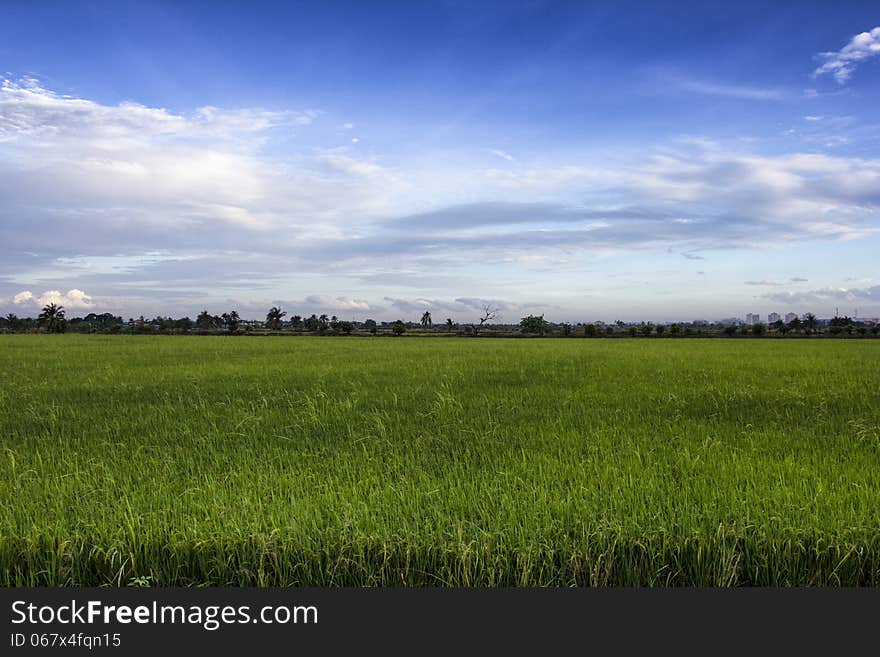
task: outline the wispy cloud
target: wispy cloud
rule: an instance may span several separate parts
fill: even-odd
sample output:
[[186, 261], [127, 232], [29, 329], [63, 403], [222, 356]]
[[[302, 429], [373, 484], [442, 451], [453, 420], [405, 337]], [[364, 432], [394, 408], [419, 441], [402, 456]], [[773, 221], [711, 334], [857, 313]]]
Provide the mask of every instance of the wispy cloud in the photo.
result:
[[880, 55], [880, 25], [869, 31], [863, 32], [853, 36], [845, 46], [837, 51], [819, 53], [817, 57], [824, 62], [814, 70], [814, 77], [827, 74], [832, 75], [839, 84], [843, 84], [848, 81], [859, 64], [870, 58]]
[[701, 80], [683, 78], [675, 80], [677, 87], [684, 91], [703, 95], [750, 100], [780, 100], [785, 97], [785, 93], [782, 89], [756, 87], [723, 83]]
[[112, 139], [118, 144], [144, 141], [153, 138], [172, 137], [196, 140], [236, 139], [244, 135], [254, 135], [282, 125], [308, 125], [321, 113], [315, 110], [295, 111], [271, 111], [259, 109], [244, 109], [226, 110], [211, 106], [202, 106], [186, 116], [128, 101], [115, 105], [102, 105], [89, 100], [56, 93], [43, 87], [33, 77], [17, 80], [3, 79], [0, 83], [0, 140], [11, 140], [27, 136], [36, 137], [51, 137], [57, 140]]
[[766, 294], [765, 298], [778, 302], [788, 304], [817, 304], [838, 301], [875, 303], [880, 302], [880, 285], [867, 288], [824, 288], [807, 291], [790, 291]]
[[512, 162], [516, 161], [515, 157], [505, 151], [497, 149], [489, 149], [490, 153], [502, 159]]

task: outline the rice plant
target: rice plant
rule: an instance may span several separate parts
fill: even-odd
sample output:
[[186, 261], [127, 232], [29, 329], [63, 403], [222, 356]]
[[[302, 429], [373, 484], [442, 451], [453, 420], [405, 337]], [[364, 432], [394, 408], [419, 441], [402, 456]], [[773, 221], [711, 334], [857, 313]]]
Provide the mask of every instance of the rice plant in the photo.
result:
[[158, 337], [138, 336], [12, 335], [0, 337], [0, 579], [3, 585], [480, 586], [880, 585], [880, 344], [874, 341], [572, 340]]

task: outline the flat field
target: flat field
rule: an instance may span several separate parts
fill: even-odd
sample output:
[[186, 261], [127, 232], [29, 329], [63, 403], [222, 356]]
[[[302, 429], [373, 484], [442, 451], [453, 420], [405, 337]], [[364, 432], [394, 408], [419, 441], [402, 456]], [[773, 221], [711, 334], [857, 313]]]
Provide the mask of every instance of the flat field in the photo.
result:
[[0, 585], [564, 585], [880, 585], [880, 340], [492, 339], [165, 337], [0, 335]]

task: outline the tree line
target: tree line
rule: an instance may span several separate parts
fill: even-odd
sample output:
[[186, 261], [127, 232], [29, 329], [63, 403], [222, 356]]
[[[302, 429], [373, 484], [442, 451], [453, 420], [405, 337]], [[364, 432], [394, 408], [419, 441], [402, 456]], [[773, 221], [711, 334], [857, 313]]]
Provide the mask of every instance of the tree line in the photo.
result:
[[309, 316], [291, 315], [278, 306], [271, 307], [262, 321], [244, 320], [235, 309], [214, 316], [205, 309], [193, 320], [188, 317], [123, 318], [109, 313], [90, 313], [83, 317], [68, 318], [64, 307], [51, 302], [43, 307], [37, 318], [20, 318], [12, 313], [0, 318], [0, 332], [9, 333], [43, 332], [48, 333], [76, 332], [82, 333], [187, 334], [236, 334], [391, 335], [451, 336], [472, 337], [580, 337], [589, 338], [612, 337], [773, 337], [800, 336], [878, 337], [880, 326], [846, 316], [822, 321], [811, 313], [786, 323], [780, 320], [770, 323], [743, 324], [694, 322], [690, 323], [615, 322], [610, 325], [602, 322], [573, 324], [548, 322], [543, 315], [528, 315], [515, 324], [498, 323], [499, 310], [486, 304], [472, 323], [460, 324], [447, 317], [444, 322], [435, 324], [431, 312], [425, 309], [418, 321], [378, 322], [372, 319], [356, 322], [316, 313]]

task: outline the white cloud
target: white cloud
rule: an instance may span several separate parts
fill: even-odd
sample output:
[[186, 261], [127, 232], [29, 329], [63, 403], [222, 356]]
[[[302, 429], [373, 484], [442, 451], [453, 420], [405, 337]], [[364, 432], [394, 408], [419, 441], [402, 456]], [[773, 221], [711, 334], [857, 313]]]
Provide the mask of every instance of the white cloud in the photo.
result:
[[320, 309], [333, 310], [345, 310], [349, 311], [353, 310], [366, 311], [370, 310], [371, 306], [367, 301], [347, 298], [348, 297], [335, 297], [327, 295], [310, 295], [305, 298], [305, 302]]
[[17, 294], [13, 298], [13, 304], [20, 305], [26, 303], [33, 302], [34, 298], [33, 294], [29, 291], [25, 290]]
[[320, 114], [316, 111], [275, 111], [203, 107], [187, 115], [129, 102], [106, 106], [89, 100], [56, 94], [29, 79], [20, 81], [3, 80], [0, 90], [0, 140], [5, 144], [0, 159], [0, 193], [9, 212], [20, 216], [25, 209], [41, 208], [42, 215], [70, 230], [77, 223], [91, 221], [110, 231], [162, 230], [169, 235], [203, 230], [208, 226], [228, 226], [249, 231], [286, 230], [290, 236], [314, 232], [332, 235], [334, 220], [388, 210], [401, 185], [378, 164], [340, 155], [295, 154], [284, 160], [262, 154], [270, 130], [302, 130]]
[[505, 194], [510, 190], [524, 190], [530, 192], [537, 190], [550, 190], [576, 184], [586, 185], [591, 184], [608, 184], [619, 175], [614, 171], [576, 165], [564, 165], [537, 169], [517, 170], [487, 169], [482, 172], [482, 183], [496, 186], [504, 190]]
[[37, 297], [30, 290], [25, 290], [17, 294], [13, 298], [14, 305], [21, 305], [26, 304], [41, 307], [53, 303], [60, 305], [67, 309], [78, 309], [91, 308], [95, 307], [92, 297], [81, 290], [77, 289], [71, 289], [64, 293], [58, 290], [49, 290]]
[[703, 95], [733, 98], [749, 100], [781, 100], [786, 96], [782, 90], [773, 88], [764, 88], [736, 85], [689, 79], [679, 79], [675, 81], [679, 88], [686, 91]]
[[505, 151], [498, 149], [489, 149], [489, 152], [502, 159], [512, 162], [516, 161], [515, 157]]
[[764, 297], [777, 302], [788, 304], [819, 304], [845, 301], [872, 304], [880, 303], [880, 285], [867, 288], [837, 288], [829, 287], [809, 291], [797, 292], [789, 291], [764, 295]]
[[814, 71], [814, 76], [829, 74], [840, 84], [847, 82], [853, 73], [858, 64], [872, 57], [880, 55], [880, 25], [869, 31], [856, 34], [841, 50], [821, 53], [817, 56], [825, 62]]
[[88, 100], [55, 93], [42, 87], [36, 79], [26, 78], [18, 81], [5, 79], [0, 82], [0, 137], [8, 140], [25, 136], [51, 136], [56, 139], [73, 138], [80, 140], [86, 137], [117, 140], [141, 140], [154, 137], [168, 136], [199, 139], [235, 138], [241, 135], [259, 133], [272, 128], [288, 125], [309, 125], [321, 112], [314, 110], [294, 111], [272, 111], [251, 108], [228, 110], [210, 106], [199, 107], [189, 116], [175, 114], [163, 108], [152, 108], [126, 100], [114, 106], [101, 104]]
[[820, 236], [855, 237], [874, 231], [870, 224], [877, 219], [877, 205], [880, 201], [880, 160], [797, 153], [777, 156], [747, 155], [714, 151], [694, 157], [656, 156], [641, 169], [632, 172], [628, 186], [654, 203], [663, 202], [673, 203], [703, 217], [722, 217], [724, 224], [750, 224], [756, 229], [773, 229], [779, 238], [794, 239]]
[[[880, 160], [799, 153], [772, 156], [750, 153], [738, 142], [728, 151], [722, 143], [691, 138], [601, 158], [589, 152], [547, 164], [486, 169], [483, 161], [449, 163], [429, 153], [392, 170], [377, 159], [354, 157], [349, 149], [287, 151], [285, 159], [269, 155], [262, 147], [270, 130], [306, 130], [310, 114], [205, 108], [185, 114], [128, 103], [112, 106], [54, 94], [29, 81], [0, 87], [0, 261], [0, 293], [8, 300], [19, 289], [90, 289], [108, 309], [115, 298], [135, 312], [167, 312], [171, 306], [191, 313], [193, 304], [221, 302], [243, 293], [290, 298], [289, 289], [302, 289], [302, 275], [316, 278], [314, 290], [328, 293], [302, 304], [338, 310], [381, 312], [362, 299], [400, 294], [403, 286], [430, 297], [455, 294], [478, 266], [486, 286], [467, 293], [512, 297], [529, 292], [516, 286], [514, 294], [499, 283], [515, 264], [539, 277], [590, 256], [663, 248], [695, 261], [707, 249], [774, 246], [802, 240], [854, 238], [877, 232], [880, 215]], [[473, 313], [479, 309], [455, 298], [449, 312]], [[352, 280], [381, 292], [348, 287]], [[91, 302], [73, 297], [62, 305]], [[834, 117], [828, 114], [819, 125], [830, 125]], [[426, 299], [401, 300], [417, 305]]]
[[335, 174], [339, 173], [353, 176], [361, 178], [382, 177], [386, 177], [390, 180], [392, 175], [381, 166], [373, 162], [358, 159], [345, 155], [331, 153], [319, 156], [317, 161], [325, 166], [327, 170]]

